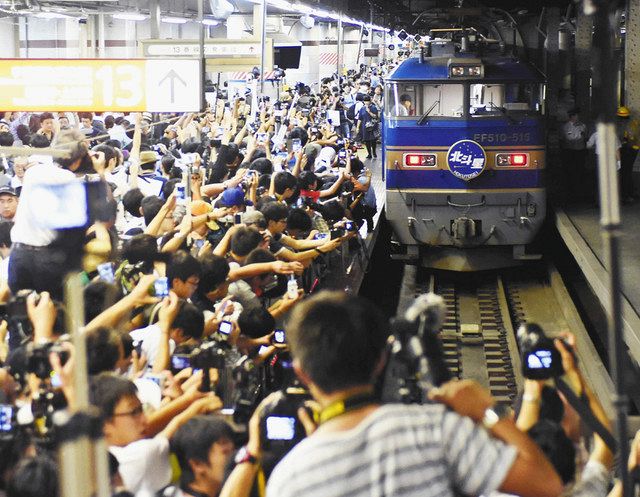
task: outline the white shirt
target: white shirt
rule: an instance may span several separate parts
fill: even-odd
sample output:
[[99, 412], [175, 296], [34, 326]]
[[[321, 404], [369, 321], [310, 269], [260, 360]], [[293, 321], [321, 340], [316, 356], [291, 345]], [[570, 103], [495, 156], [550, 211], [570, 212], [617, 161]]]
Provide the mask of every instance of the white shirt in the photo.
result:
[[[53, 165], [36, 164], [25, 171], [20, 199], [14, 220], [15, 224], [11, 231], [11, 238], [13, 243], [21, 243], [34, 246], [48, 246], [56, 237], [56, 231], [44, 228], [38, 226], [38, 218], [42, 215], [46, 216], [47, 206], [38, 204], [39, 199], [34, 196], [33, 186], [39, 184], [61, 184], [74, 180], [75, 176], [72, 172]], [[85, 208], [84, 204], [70, 207], [80, 209]]]
[[[151, 370], [157, 357], [162, 334], [160, 328], [156, 323], [145, 328], [136, 329], [130, 332], [130, 335], [134, 341], [142, 341], [141, 351], [147, 356], [147, 366]], [[169, 344], [170, 354], [173, 354], [176, 345], [172, 339], [169, 339]]]
[[118, 471], [126, 488], [138, 497], [154, 497], [155, 493], [170, 483], [172, 472], [169, 460], [169, 440], [160, 434], [151, 439], [138, 440], [124, 447], [111, 446], [109, 450], [116, 458], [119, 463]]

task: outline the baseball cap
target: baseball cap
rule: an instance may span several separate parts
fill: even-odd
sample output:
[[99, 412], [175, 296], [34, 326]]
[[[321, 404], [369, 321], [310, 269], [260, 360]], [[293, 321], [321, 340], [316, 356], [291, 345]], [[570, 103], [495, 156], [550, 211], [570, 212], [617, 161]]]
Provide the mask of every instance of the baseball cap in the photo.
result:
[[249, 211], [243, 214], [242, 219], [243, 224], [250, 225], [266, 226], [266, 221], [263, 213], [257, 210]]
[[236, 187], [234, 188], [230, 188], [224, 191], [219, 201], [220, 205], [227, 207], [245, 205], [254, 205], [251, 201], [245, 199], [245, 194], [241, 187]]
[[6, 194], [14, 196], [18, 196], [15, 190], [15, 189], [10, 186], [7, 185], [5, 186], [0, 187], [0, 195], [4, 195]]

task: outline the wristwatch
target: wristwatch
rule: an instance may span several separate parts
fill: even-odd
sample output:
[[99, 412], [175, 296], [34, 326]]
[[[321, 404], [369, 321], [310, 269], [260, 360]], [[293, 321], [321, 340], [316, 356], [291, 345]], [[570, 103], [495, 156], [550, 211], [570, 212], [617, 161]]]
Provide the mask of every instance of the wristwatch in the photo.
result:
[[495, 404], [494, 406], [490, 407], [485, 410], [484, 415], [481, 422], [484, 427], [488, 430], [492, 429], [500, 420], [506, 418], [510, 413], [510, 408], [503, 404]]
[[238, 451], [236, 455], [234, 460], [236, 465], [245, 463], [256, 464], [258, 461], [256, 457], [250, 453], [247, 447], [243, 445]]

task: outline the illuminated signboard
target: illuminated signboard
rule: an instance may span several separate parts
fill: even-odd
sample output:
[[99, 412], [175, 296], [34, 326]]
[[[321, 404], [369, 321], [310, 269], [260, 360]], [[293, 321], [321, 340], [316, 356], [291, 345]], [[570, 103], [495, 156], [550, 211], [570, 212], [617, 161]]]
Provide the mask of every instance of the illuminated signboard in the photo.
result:
[[125, 112], [140, 111], [163, 112], [187, 112], [199, 110], [201, 89], [199, 73], [199, 64], [197, 60], [139, 59], [0, 59], [0, 109], [11, 111], [108, 111]]

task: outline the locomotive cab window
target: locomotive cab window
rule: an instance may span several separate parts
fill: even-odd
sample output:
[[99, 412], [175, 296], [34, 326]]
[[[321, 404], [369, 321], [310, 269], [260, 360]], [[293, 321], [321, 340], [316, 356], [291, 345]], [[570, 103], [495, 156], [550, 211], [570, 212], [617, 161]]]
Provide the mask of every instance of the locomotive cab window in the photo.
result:
[[386, 95], [387, 99], [385, 108], [390, 110], [389, 117], [394, 118], [412, 117], [441, 118], [463, 117], [464, 108], [463, 104], [464, 98], [464, 89], [462, 84], [448, 84], [388, 83], [386, 89]]
[[543, 90], [541, 85], [537, 83], [486, 84], [482, 83], [470, 83], [469, 114], [473, 117], [508, 115], [534, 115], [542, 113]]

